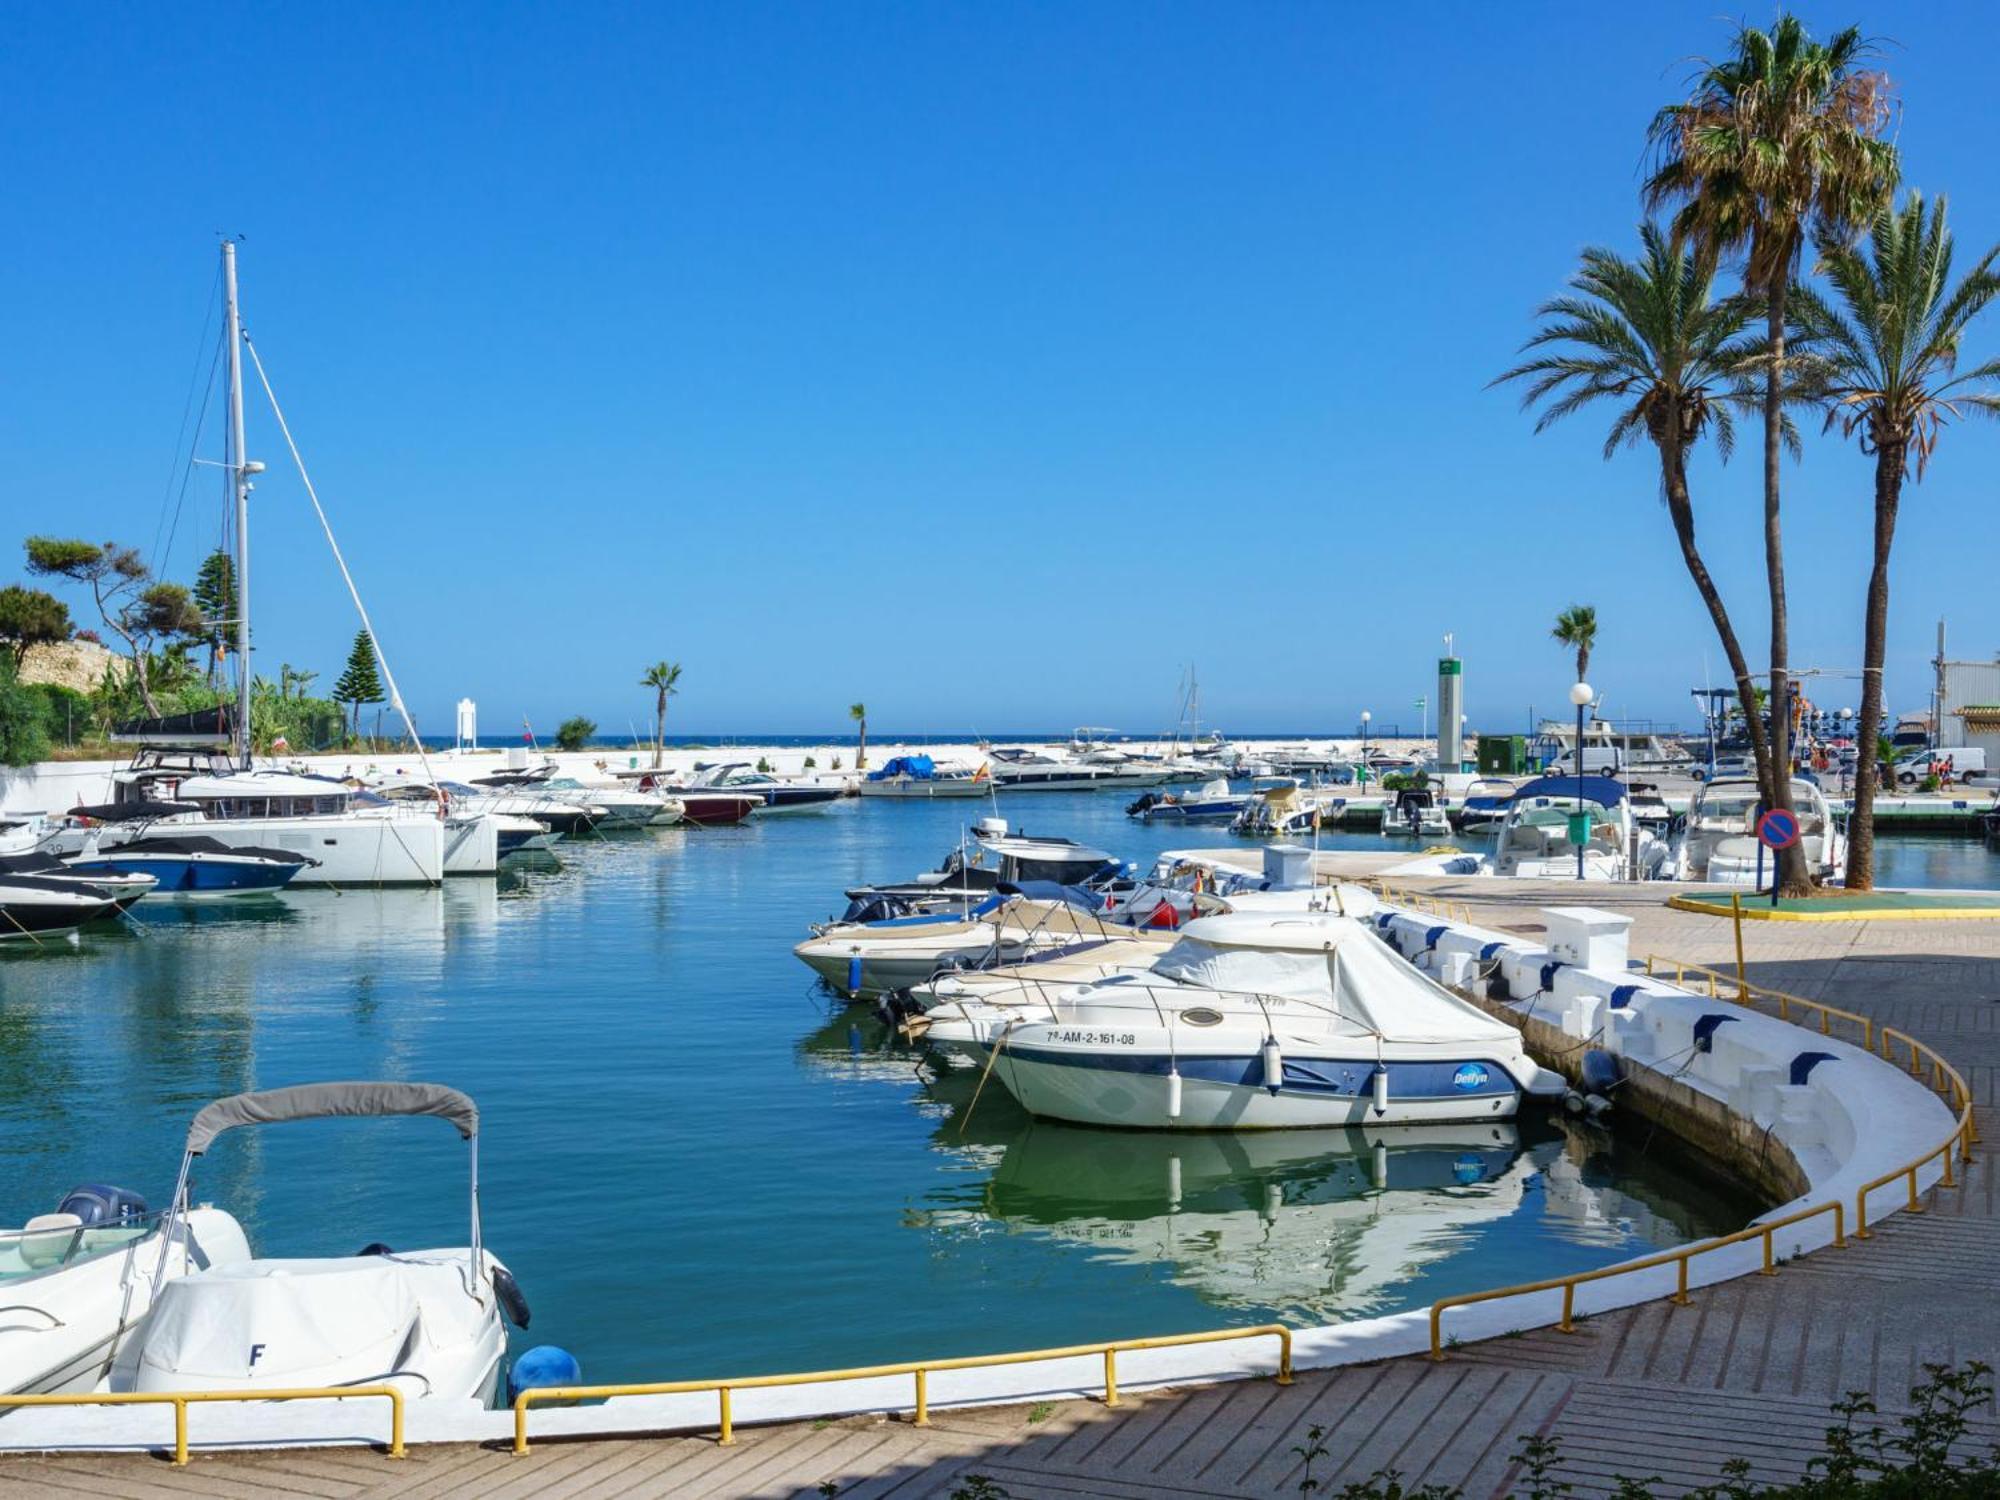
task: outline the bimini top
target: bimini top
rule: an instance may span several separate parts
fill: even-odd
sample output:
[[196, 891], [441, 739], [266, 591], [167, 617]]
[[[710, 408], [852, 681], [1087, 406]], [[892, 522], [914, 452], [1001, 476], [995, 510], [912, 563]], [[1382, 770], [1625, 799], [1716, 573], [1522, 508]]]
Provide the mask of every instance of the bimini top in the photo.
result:
[[936, 769], [932, 756], [924, 755], [911, 755], [892, 758], [875, 772], [869, 773], [867, 779], [871, 781], [880, 781], [900, 775], [906, 775], [913, 779], [933, 779]]
[[241, 1094], [218, 1100], [204, 1107], [191, 1122], [185, 1149], [190, 1156], [203, 1154], [220, 1134], [234, 1127], [338, 1116], [434, 1115], [449, 1121], [466, 1140], [478, 1134], [478, 1109], [472, 1100], [460, 1091], [440, 1084], [375, 1081], [355, 1081], [312, 1084]]
[[69, 809], [67, 816], [74, 818], [85, 818], [100, 822], [144, 821], [178, 817], [199, 817], [203, 809], [195, 803], [157, 800], [139, 800], [134, 802], [80, 805]]
[[1510, 804], [1526, 802], [1539, 798], [1580, 798], [1609, 807], [1616, 807], [1626, 799], [1627, 787], [1612, 777], [1585, 775], [1580, 778], [1572, 774], [1549, 774], [1518, 788], [1508, 800]]

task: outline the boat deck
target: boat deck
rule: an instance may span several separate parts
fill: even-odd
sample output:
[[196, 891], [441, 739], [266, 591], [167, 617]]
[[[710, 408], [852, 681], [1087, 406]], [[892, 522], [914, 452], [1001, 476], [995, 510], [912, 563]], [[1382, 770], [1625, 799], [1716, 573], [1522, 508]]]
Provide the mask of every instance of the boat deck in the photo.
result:
[[[361, 1449], [198, 1455], [187, 1470], [154, 1458], [102, 1454], [0, 1457], [0, 1496], [430, 1497], [733, 1496], [947, 1497], [972, 1474], [987, 1475], [1015, 1500], [1097, 1497], [1244, 1497], [1296, 1492], [1307, 1428], [1324, 1427], [1323, 1494], [1385, 1466], [1403, 1470], [1405, 1484], [1444, 1483], [1480, 1500], [1510, 1492], [1517, 1437], [1542, 1432], [1562, 1443], [1561, 1471], [1579, 1496], [1609, 1494], [1616, 1474], [1662, 1476], [1668, 1488], [1714, 1481], [1724, 1458], [1744, 1457], [1760, 1480], [1792, 1478], [1819, 1445], [1831, 1402], [1849, 1390], [1868, 1390], [1888, 1414], [1902, 1409], [1925, 1361], [2000, 1360], [2000, 1198], [1986, 1147], [1953, 1190], [1933, 1191], [1924, 1215], [1895, 1215], [1870, 1239], [1699, 1293], [1686, 1310], [1660, 1302], [1590, 1318], [1573, 1335], [1547, 1330], [1466, 1347], [1441, 1364], [1411, 1358], [1303, 1374], [1291, 1388], [1261, 1380], [1175, 1392], [1128, 1393], [1116, 1410], [1086, 1400], [939, 1412], [924, 1430], [899, 1419], [867, 1418], [740, 1429], [738, 1445], [722, 1449], [711, 1436], [539, 1443], [528, 1457], [471, 1445], [417, 1449], [401, 1463]], [[1745, 928], [1753, 979], [1874, 1016], [1938, 1046], [1972, 1085], [1988, 1137], [2000, 1051], [2000, 923], [1944, 920], [1918, 923], [1756, 923]], [[1633, 915], [1633, 950], [1726, 967], [1734, 955], [1729, 921], [1665, 907], [1676, 885], [1591, 885], [1586, 902]], [[1574, 882], [1401, 881], [1470, 906], [1479, 922], [1524, 933], [1540, 930], [1539, 906], [1574, 902]], [[1990, 1409], [1976, 1426], [1982, 1446], [2000, 1437]], [[677, 1375], [665, 1351], [660, 1376]]]

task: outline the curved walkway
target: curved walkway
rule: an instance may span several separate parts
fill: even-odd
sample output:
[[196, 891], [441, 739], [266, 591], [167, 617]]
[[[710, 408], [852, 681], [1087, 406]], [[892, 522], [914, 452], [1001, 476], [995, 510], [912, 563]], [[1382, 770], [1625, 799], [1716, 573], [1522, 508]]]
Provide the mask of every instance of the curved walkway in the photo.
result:
[[[741, 1430], [732, 1449], [701, 1437], [538, 1444], [527, 1458], [467, 1446], [417, 1449], [402, 1463], [360, 1450], [200, 1455], [183, 1471], [156, 1459], [105, 1455], [0, 1458], [0, 1496], [433, 1497], [814, 1496], [829, 1482], [841, 1497], [947, 1497], [967, 1474], [986, 1474], [1016, 1499], [1295, 1495], [1306, 1428], [1324, 1427], [1323, 1493], [1384, 1466], [1402, 1469], [1407, 1483], [1453, 1483], [1475, 1498], [1508, 1494], [1515, 1438], [1536, 1431], [1559, 1438], [1577, 1495], [1608, 1494], [1620, 1472], [1688, 1486], [1716, 1479], [1726, 1457], [1747, 1458], [1759, 1479], [1789, 1478], [1818, 1446], [1832, 1400], [1859, 1389], [1896, 1412], [1927, 1361], [2000, 1363], [2000, 1200], [1987, 1150], [1982, 1148], [1956, 1190], [1934, 1190], [1926, 1213], [1889, 1218], [1872, 1239], [1698, 1293], [1686, 1310], [1662, 1302], [1596, 1316], [1571, 1335], [1545, 1331], [1465, 1347], [1442, 1365], [1415, 1358], [1302, 1374], [1291, 1388], [1260, 1381], [1176, 1392], [1128, 1393], [1117, 1410], [1082, 1401], [937, 1413], [927, 1430], [879, 1417]], [[1885, 1020], [1940, 1048], [1972, 1086], [1987, 1135], [2000, 1059], [2000, 927], [1985, 921], [1758, 923], [1745, 928], [1753, 980]], [[1586, 901], [1634, 915], [1632, 950], [1727, 967], [1734, 959], [1730, 922], [1665, 907], [1673, 887], [1592, 887]], [[1527, 933], [1540, 927], [1537, 906], [1576, 902], [1575, 885], [1433, 880], [1407, 883], [1467, 903], [1480, 923]]]

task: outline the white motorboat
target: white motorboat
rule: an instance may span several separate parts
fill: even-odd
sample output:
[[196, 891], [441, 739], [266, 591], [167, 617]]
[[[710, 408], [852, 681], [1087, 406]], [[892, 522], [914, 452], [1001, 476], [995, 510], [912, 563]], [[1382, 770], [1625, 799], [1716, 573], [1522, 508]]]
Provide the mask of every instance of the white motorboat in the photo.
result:
[[110, 899], [121, 912], [155, 890], [160, 883], [154, 875], [141, 870], [109, 868], [84, 868], [65, 862], [46, 852], [38, 850], [32, 852], [0, 855], [0, 882], [25, 880], [31, 885], [60, 890], [72, 890], [88, 896]]
[[1145, 793], [1127, 808], [1127, 814], [1145, 822], [1168, 821], [1187, 823], [1228, 823], [1241, 813], [1250, 799], [1250, 794], [1232, 791], [1227, 777], [1215, 777], [1194, 790], [1183, 792]]
[[59, 884], [22, 876], [0, 879], [0, 942], [17, 940], [34, 943], [48, 936], [69, 932], [89, 922], [117, 915], [120, 908], [115, 898], [98, 895], [70, 883]]
[[1287, 774], [1254, 777], [1251, 794], [1229, 825], [1231, 831], [1244, 836], [1264, 838], [1311, 832], [1323, 824], [1338, 821], [1348, 798], [1326, 789], [1302, 787], [1296, 777]]
[[[1752, 887], [1762, 872], [1767, 878], [1775, 873], [1776, 857], [1759, 843], [1754, 827], [1763, 803], [1756, 781], [1748, 779], [1714, 779], [1698, 787], [1672, 853], [1671, 868], [1675, 879]], [[1844, 874], [1847, 843], [1819, 786], [1802, 778], [1793, 778], [1791, 789], [1807, 863], [1817, 880], [1833, 880]]]
[[1492, 874], [1507, 878], [1582, 878], [1593, 881], [1660, 878], [1667, 873], [1669, 852], [1665, 841], [1636, 822], [1624, 784], [1612, 778], [1599, 776], [1548, 775], [1520, 787], [1511, 798], [1491, 863]]
[[1167, 774], [1157, 769], [1135, 768], [1123, 755], [1092, 760], [1064, 759], [1023, 747], [993, 747], [988, 751], [990, 771], [998, 791], [1086, 791], [1113, 788], [1143, 789], [1163, 784]]
[[1275, 1128], [1505, 1119], [1513, 1116], [1524, 1093], [1560, 1096], [1563, 1081], [1529, 1059], [1518, 1032], [1435, 984], [1389, 948], [1367, 923], [1331, 912], [1274, 916], [1230, 915], [1199, 919], [1146, 971], [1048, 991], [1029, 1009], [967, 1001], [932, 1008], [927, 1040], [980, 1062], [1033, 1114], [1085, 1124], [1162, 1129]]
[[855, 887], [844, 891], [850, 905], [841, 921], [851, 922], [956, 909], [963, 913], [994, 895], [1003, 883], [1046, 882], [1062, 886], [1098, 887], [1121, 869], [1110, 854], [1068, 839], [1010, 834], [1006, 820], [988, 816], [970, 827], [971, 850], [964, 839], [935, 870], [922, 872], [907, 881]]
[[373, 1244], [355, 1254], [309, 1259], [238, 1258], [165, 1282], [144, 1323], [124, 1345], [108, 1380], [110, 1391], [250, 1390], [394, 1383], [412, 1397], [498, 1404], [503, 1390], [508, 1321], [525, 1328], [529, 1310], [509, 1271], [481, 1245], [477, 1159], [478, 1109], [466, 1094], [434, 1083], [344, 1082], [306, 1085], [232, 1096], [207, 1105], [191, 1122], [176, 1188], [162, 1228], [161, 1259], [190, 1232], [189, 1190], [193, 1166], [221, 1133], [233, 1128], [339, 1116], [436, 1115], [451, 1124], [468, 1143], [471, 1159], [471, 1222], [469, 1247], [401, 1252]]
[[1438, 793], [1427, 786], [1406, 786], [1388, 794], [1381, 811], [1380, 832], [1386, 837], [1448, 838], [1453, 832], [1447, 809]]
[[[447, 820], [487, 819], [493, 831], [496, 860], [531, 850], [551, 850], [563, 835], [533, 813], [548, 808], [547, 798], [519, 797], [497, 789], [479, 788], [458, 781], [431, 781], [401, 776], [381, 776], [367, 781], [368, 790], [392, 802], [436, 806], [441, 797], [446, 802], [450, 815]], [[447, 847], [447, 873], [465, 873], [452, 864], [452, 847]]]
[[1520, 784], [1515, 779], [1492, 777], [1476, 779], [1469, 784], [1459, 803], [1458, 832], [1467, 835], [1489, 835], [1497, 832], [1505, 821], [1507, 804]]
[[229, 1214], [208, 1207], [190, 1209], [163, 1259], [159, 1220], [136, 1193], [92, 1184], [68, 1193], [53, 1212], [32, 1217], [21, 1229], [0, 1230], [0, 1358], [0, 1391], [15, 1393], [72, 1393], [92, 1390], [106, 1379], [127, 1337], [152, 1306], [155, 1289], [199, 1266], [227, 1266], [248, 1260], [249, 1250], [240, 1227]]
[[996, 784], [985, 764], [975, 769], [947, 762], [940, 763], [925, 755], [894, 756], [863, 778], [856, 789], [862, 797], [930, 800], [954, 798], [965, 799], [991, 796]]
[[1131, 928], [1114, 924], [1069, 902], [1033, 899], [1001, 892], [963, 914], [950, 911], [868, 922], [824, 924], [792, 950], [833, 991], [851, 999], [870, 999], [926, 981], [939, 971], [1016, 963], [1032, 955], [1130, 936]]
[[744, 763], [731, 763], [698, 769], [689, 782], [690, 787], [747, 791], [764, 799], [758, 811], [762, 817], [795, 813], [822, 812], [845, 796], [845, 787], [833, 782], [787, 780]]

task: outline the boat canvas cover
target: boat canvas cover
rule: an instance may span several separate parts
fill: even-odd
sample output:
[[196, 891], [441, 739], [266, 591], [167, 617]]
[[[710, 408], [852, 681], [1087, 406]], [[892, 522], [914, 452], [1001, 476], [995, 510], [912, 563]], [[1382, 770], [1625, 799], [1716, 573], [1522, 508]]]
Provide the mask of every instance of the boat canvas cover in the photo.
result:
[[[1181, 939], [1153, 965], [1154, 972], [1181, 983], [1220, 991], [1297, 999], [1328, 1007], [1344, 1019], [1391, 1042], [1474, 1042], [1518, 1049], [1519, 1033], [1432, 982], [1391, 950], [1361, 921], [1331, 916], [1291, 919], [1243, 915], [1202, 919], [1187, 926]], [[1261, 941], [1243, 940], [1261, 932]]]
[[1513, 803], [1527, 802], [1539, 798], [1580, 798], [1608, 807], [1615, 807], [1625, 800], [1627, 789], [1624, 784], [1613, 778], [1603, 776], [1550, 774], [1518, 788], [1509, 800]]
[[135, 1382], [140, 1389], [177, 1389], [189, 1382], [241, 1382], [254, 1376], [284, 1384], [344, 1359], [363, 1359], [374, 1373], [393, 1369], [416, 1313], [416, 1300], [402, 1266], [381, 1256], [355, 1259], [276, 1260], [221, 1267], [169, 1282], [153, 1305]]
[[221, 705], [171, 716], [145, 718], [122, 722], [114, 726], [111, 737], [114, 741], [197, 747], [228, 745], [234, 738], [234, 715], [229, 705]]
[[235, 1127], [339, 1116], [434, 1115], [448, 1120], [467, 1140], [478, 1134], [478, 1107], [462, 1092], [439, 1084], [357, 1081], [312, 1084], [234, 1095], [204, 1106], [191, 1123], [185, 1150], [191, 1155], [202, 1155], [220, 1133]]
[[934, 759], [927, 755], [912, 755], [892, 758], [876, 771], [868, 774], [868, 780], [877, 782], [893, 778], [899, 775], [906, 775], [912, 779], [924, 780], [934, 778], [936, 769]]

